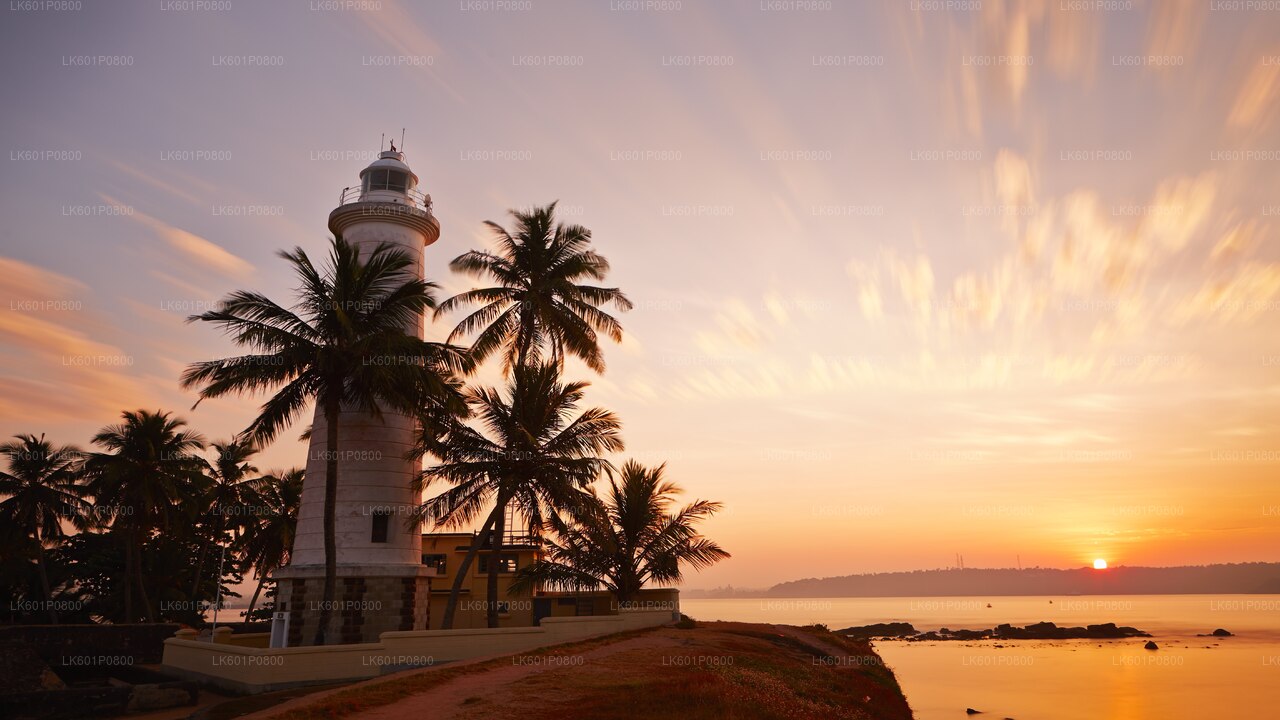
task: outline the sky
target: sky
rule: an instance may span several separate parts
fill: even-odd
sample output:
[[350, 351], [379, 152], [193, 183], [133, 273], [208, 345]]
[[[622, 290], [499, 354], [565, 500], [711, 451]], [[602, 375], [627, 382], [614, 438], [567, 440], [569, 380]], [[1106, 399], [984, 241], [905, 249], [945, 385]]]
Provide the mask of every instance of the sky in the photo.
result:
[[[444, 229], [424, 257], [442, 298], [475, 286], [446, 267], [462, 251], [491, 246], [483, 221], [507, 222], [506, 210], [558, 200], [562, 219], [586, 225], [636, 308], [623, 316], [625, 341], [607, 347], [604, 376], [572, 364], [567, 374], [593, 382], [586, 399], [621, 415], [630, 458], [658, 464], [693, 497], [722, 501], [726, 508], [703, 526], [734, 558], [686, 579], [685, 587], [758, 587], [804, 577], [953, 566], [959, 553], [968, 567], [1078, 567], [1104, 557], [1114, 566], [1280, 561], [1280, 12], [1221, 2], [1056, 2], [490, 1], [86, 2], [10, 4], [0, 25], [5, 110], [0, 115], [0, 436], [29, 432], [80, 445], [127, 408], [172, 410], [211, 439], [227, 438], [249, 422], [261, 397], [195, 403], [176, 381], [186, 364], [234, 352], [214, 328], [183, 323], [236, 288], [288, 299], [294, 283], [278, 249], [324, 250], [327, 214], [388, 137], [399, 139]], [[289, 435], [262, 453], [263, 468], [301, 465], [306, 448]], [[447, 317], [427, 327], [438, 340], [452, 327]]]

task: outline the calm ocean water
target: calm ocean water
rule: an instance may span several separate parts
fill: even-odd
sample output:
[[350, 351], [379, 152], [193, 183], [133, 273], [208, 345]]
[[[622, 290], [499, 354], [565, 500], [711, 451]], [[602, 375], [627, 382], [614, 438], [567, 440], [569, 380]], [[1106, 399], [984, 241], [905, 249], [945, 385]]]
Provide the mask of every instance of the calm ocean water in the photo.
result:
[[[682, 599], [682, 611], [697, 619], [795, 624], [824, 623], [832, 629], [882, 622], [905, 621], [924, 631], [943, 627], [981, 629], [1007, 622], [1017, 625], [1043, 621], [1072, 626], [1111, 622], [1151, 632], [1160, 650], [1143, 650], [1146, 640], [998, 641], [917, 643], [878, 641], [875, 648], [897, 676], [918, 720], [963, 718], [968, 707], [985, 712], [985, 717], [1048, 720], [1094, 719], [1157, 720], [1238, 718], [1280, 719], [1280, 595], [1146, 595], [1140, 596], [752, 599]], [[1223, 627], [1236, 635], [1229, 638], [1195, 637]]]

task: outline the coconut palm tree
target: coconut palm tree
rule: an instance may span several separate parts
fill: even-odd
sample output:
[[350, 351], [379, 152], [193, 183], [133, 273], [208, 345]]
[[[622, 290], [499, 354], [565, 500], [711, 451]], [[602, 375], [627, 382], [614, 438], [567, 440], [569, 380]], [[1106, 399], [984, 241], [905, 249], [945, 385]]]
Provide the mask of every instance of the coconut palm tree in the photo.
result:
[[202, 461], [195, 453], [205, 447], [204, 438], [197, 432], [185, 430], [186, 422], [166, 412], [139, 410], [122, 412], [123, 423], [104, 427], [91, 441], [106, 451], [89, 455], [85, 463], [89, 491], [100, 503], [108, 501], [112, 504], [111, 528], [123, 541], [126, 566], [124, 589], [126, 621], [133, 621], [132, 584], [136, 584], [146, 619], [154, 623], [155, 617], [143, 578], [140, 548], [154, 530], [167, 530], [193, 521], [197, 499], [206, 491], [208, 482], [202, 473]]
[[497, 565], [505, 528], [503, 510], [509, 503], [519, 510], [531, 535], [539, 536], [546, 517], [591, 497], [585, 490], [610, 465], [601, 455], [623, 449], [619, 419], [610, 411], [595, 407], [577, 413], [587, 382], [561, 383], [557, 366], [548, 362], [517, 369], [504, 394], [496, 389], [470, 388], [466, 395], [477, 427], [455, 422], [442, 443], [428, 432], [424, 441], [441, 461], [422, 472], [418, 490], [440, 482], [452, 486], [423, 503], [421, 516], [443, 526], [459, 526], [470, 522], [490, 503], [494, 504], [483, 527], [494, 529], [477, 533], [455, 577], [441, 627], [451, 629], [463, 580], [481, 546], [487, 542], [494, 552], [488, 575], [487, 624], [497, 627]]
[[675, 583], [682, 579], [681, 564], [699, 570], [731, 556], [714, 542], [700, 535], [694, 526], [722, 508], [720, 503], [699, 500], [672, 512], [671, 508], [681, 488], [663, 479], [665, 464], [652, 469], [630, 460], [621, 469], [621, 482], [610, 476], [608, 498], [580, 505], [565, 518], [554, 515], [547, 517], [556, 539], [545, 542], [545, 556], [519, 571], [510, 589], [512, 593], [529, 591], [536, 586], [565, 590], [588, 590], [602, 586], [613, 593], [620, 607], [633, 600], [646, 582]]
[[603, 372], [605, 366], [597, 335], [602, 332], [616, 342], [621, 340], [623, 330], [616, 319], [599, 308], [611, 304], [624, 312], [633, 306], [620, 289], [585, 285], [583, 281], [602, 281], [610, 268], [608, 260], [591, 249], [591, 231], [579, 225], [563, 225], [554, 220], [555, 202], [529, 211], [511, 210], [517, 226], [514, 235], [495, 222], [486, 221], [497, 241], [498, 253], [470, 250], [451, 261], [453, 271], [493, 281], [492, 287], [468, 290], [441, 303], [436, 316], [466, 307], [479, 307], [460, 321], [449, 337], [449, 341], [475, 334], [470, 351], [478, 363], [502, 349], [506, 371], [546, 357], [559, 364], [568, 354], [579, 358], [595, 371]]
[[273, 472], [254, 481], [252, 504], [257, 508], [242, 537], [242, 573], [247, 575], [251, 568], [257, 573], [258, 582], [245, 616], [247, 622], [255, 607], [269, 573], [288, 564], [295, 536], [305, 471], [299, 467], [283, 472]]
[[[579, 358], [595, 371], [603, 372], [605, 365], [599, 342], [600, 332], [617, 342], [622, 338], [621, 324], [601, 308], [610, 305], [625, 311], [633, 307], [621, 290], [583, 283], [604, 280], [610, 267], [607, 259], [591, 248], [591, 232], [585, 227], [555, 222], [555, 202], [529, 211], [510, 211], [517, 224], [514, 234], [495, 222], [486, 221], [497, 241], [497, 252], [469, 251], [451, 261], [452, 270], [494, 282], [491, 287], [469, 290], [442, 302], [436, 316], [462, 308], [479, 306], [456, 325], [448, 340], [474, 335], [469, 351], [477, 364], [501, 349], [504, 371], [519, 379], [515, 370], [546, 360], [560, 367], [568, 354]], [[504, 495], [497, 495], [498, 504], [479, 531], [486, 538], [505, 517]], [[490, 563], [488, 584], [491, 589], [497, 586], [497, 560], [501, 541], [491, 543], [494, 561]], [[496, 610], [491, 608], [490, 624], [496, 624]], [[515, 392], [517, 402], [527, 394]]]
[[198, 594], [210, 543], [224, 544], [228, 528], [237, 536], [246, 519], [244, 514], [258, 470], [251, 462], [251, 458], [258, 452], [252, 442], [241, 439], [234, 439], [229, 441], [214, 442], [211, 446], [217, 454], [213, 460], [205, 463], [205, 472], [211, 481], [208, 493], [202, 498], [203, 518], [207, 533], [202, 540], [191, 591], [189, 595], [193, 603], [199, 600]]
[[291, 264], [300, 283], [297, 303], [289, 310], [257, 292], [237, 291], [226, 297], [217, 309], [188, 319], [213, 323], [231, 335], [235, 344], [251, 349], [251, 354], [193, 364], [182, 374], [183, 387], [199, 387], [200, 399], [275, 390], [244, 434], [261, 447], [270, 442], [314, 401], [325, 419], [327, 450], [323, 529], [326, 565], [322, 604], [314, 644], [323, 645], [335, 595], [336, 577], [335, 511], [338, 482], [339, 412], [350, 409], [380, 417], [384, 407], [413, 415], [428, 397], [445, 398], [452, 389], [445, 380], [449, 374], [464, 369], [465, 357], [449, 345], [425, 342], [405, 329], [420, 325], [424, 311], [434, 307], [433, 285], [416, 276], [414, 259], [402, 249], [383, 242], [367, 253], [338, 237], [331, 244], [327, 266], [319, 270], [300, 247], [279, 255]]
[[67, 520], [83, 530], [89, 522], [85, 492], [78, 469], [83, 456], [74, 446], [55, 447], [42, 436], [37, 438], [33, 435], [17, 435], [15, 440], [0, 446], [0, 454], [6, 456], [8, 472], [0, 471], [0, 495], [7, 498], [0, 502], [0, 524], [33, 541], [39, 577], [50, 620], [54, 624], [59, 623], [46, 565], [45, 548], [65, 537], [63, 521]]

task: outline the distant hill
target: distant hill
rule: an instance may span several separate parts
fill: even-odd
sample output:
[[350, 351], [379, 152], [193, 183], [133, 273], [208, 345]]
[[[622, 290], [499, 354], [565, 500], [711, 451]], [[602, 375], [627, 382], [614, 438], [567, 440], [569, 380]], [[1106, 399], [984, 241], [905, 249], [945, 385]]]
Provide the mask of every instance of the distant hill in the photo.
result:
[[[1203, 594], [1280, 594], [1280, 563], [1241, 563], [1175, 567], [1133, 567], [1119, 566], [1103, 570], [1089, 568], [1067, 569], [946, 569], [850, 575], [841, 577], [811, 578], [781, 583], [759, 593], [754, 597], [872, 597], [1040, 595]], [[750, 596], [738, 590], [730, 596]], [[721, 595], [712, 591], [702, 596], [716, 597]]]

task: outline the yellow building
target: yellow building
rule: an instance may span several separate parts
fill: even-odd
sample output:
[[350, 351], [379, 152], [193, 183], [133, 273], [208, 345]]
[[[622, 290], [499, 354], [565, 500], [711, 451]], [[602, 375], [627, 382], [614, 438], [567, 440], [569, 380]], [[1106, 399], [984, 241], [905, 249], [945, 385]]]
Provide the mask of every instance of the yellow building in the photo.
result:
[[[432, 579], [430, 596], [429, 629], [440, 629], [450, 593], [474, 536], [471, 532], [429, 533], [422, 535], [422, 564], [437, 571]], [[539, 554], [538, 545], [531, 538], [507, 535], [502, 543], [498, 578], [500, 627], [526, 627], [535, 625], [531, 596], [510, 597], [507, 592], [516, 570], [533, 562]], [[487, 574], [493, 555], [487, 542], [472, 564], [463, 583], [455, 616], [453, 628], [482, 628], [487, 626]]]
[[[534, 562], [540, 555], [539, 545], [532, 537], [508, 534], [504, 537], [499, 556], [498, 586], [499, 627], [535, 627], [543, 617], [617, 615], [619, 608], [608, 591], [566, 592], [537, 591], [514, 596], [507, 593], [517, 570]], [[440, 629], [451, 590], [474, 536], [471, 532], [422, 534], [422, 565], [435, 570], [435, 576], [431, 578], [428, 629]], [[455, 629], [487, 627], [487, 574], [493, 554], [487, 542], [481, 549], [464, 578], [453, 625]], [[665, 607], [678, 611], [678, 590], [654, 588], [641, 591], [641, 603], [650, 609]]]

